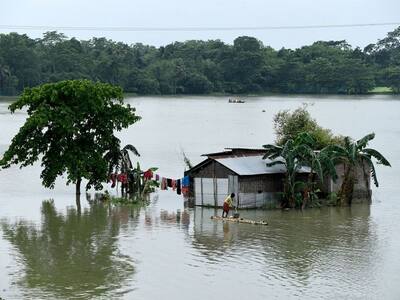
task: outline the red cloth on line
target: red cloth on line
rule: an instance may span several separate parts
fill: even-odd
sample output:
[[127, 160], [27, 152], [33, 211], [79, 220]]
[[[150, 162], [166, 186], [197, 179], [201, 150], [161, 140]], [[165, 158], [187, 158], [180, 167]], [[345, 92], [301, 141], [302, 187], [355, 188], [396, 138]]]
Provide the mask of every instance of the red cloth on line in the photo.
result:
[[114, 188], [116, 184], [117, 176], [117, 174], [113, 173], [111, 175], [110, 173], [109, 180], [109, 181], [113, 182], [112, 183], [111, 187]]
[[153, 171], [152, 173], [151, 169], [150, 169], [145, 172], [144, 173], [144, 178], [147, 180], [151, 180], [153, 177]]
[[122, 173], [118, 175], [117, 178], [118, 181], [125, 184], [126, 182], [127, 184], [127, 174], [123, 173]]

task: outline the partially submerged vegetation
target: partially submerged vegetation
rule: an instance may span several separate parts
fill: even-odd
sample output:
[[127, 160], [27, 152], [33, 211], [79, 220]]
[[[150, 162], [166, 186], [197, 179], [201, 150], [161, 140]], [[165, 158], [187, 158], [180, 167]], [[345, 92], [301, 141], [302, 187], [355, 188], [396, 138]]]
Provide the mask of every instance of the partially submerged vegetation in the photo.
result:
[[43, 186], [53, 188], [57, 177], [67, 174], [67, 184], [76, 184], [76, 194], [79, 195], [81, 191], [81, 183], [83, 179], [87, 180], [86, 189], [93, 188], [97, 190], [103, 189], [102, 183], [107, 182], [110, 163], [107, 155], [114, 157], [116, 153], [120, 153], [120, 140], [115, 136], [115, 132], [126, 128], [141, 119], [135, 113], [135, 109], [123, 103], [122, 88], [103, 83], [95, 83], [88, 80], [70, 80], [41, 86], [25, 90], [21, 97], [9, 106], [11, 113], [24, 108], [28, 108], [28, 117], [12, 141], [0, 162], [1, 168], [7, 168], [14, 164], [24, 167], [30, 165], [41, 159], [42, 168], [41, 177]]
[[[314, 119], [313, 120], [304, 105], [293, 112], [287, 110], [279, 112], [275, 116], [274, 120], [277, 139], [276, 144], [269, 144], [262, 146], [267, 150], [264, 159], [276, 160], [266, 165], [282, 164], [286, 168], [284, 188], [282, 195], [282, 207], [301, 208], [315, 204], [318, 199], [318, 184], [322, 183], [327, 174], [334, 180], [338, 179], [336, 165], [343, 164], [344, 168], [344, 177], [338, 194], [328, 196], [330, 205], [351, 206], [356, 178], [355, 177], [355, 169], [361, 165], [367, 188], [370, 176], [372, 176], [375, 186], [379, 187], [373, 159], [376, 159], [377, 163], [386, 166], [390, 166], [389, 161], [375, 149], [367, 148], [368, 143], [376, 136], [373, 132], [354, 142], [350, 137], [334, 136], [330, 130], [320, 127]], [[309, 167], [310, 171], [307, 182], [298, 179], [298, 173], [302, 167]]]

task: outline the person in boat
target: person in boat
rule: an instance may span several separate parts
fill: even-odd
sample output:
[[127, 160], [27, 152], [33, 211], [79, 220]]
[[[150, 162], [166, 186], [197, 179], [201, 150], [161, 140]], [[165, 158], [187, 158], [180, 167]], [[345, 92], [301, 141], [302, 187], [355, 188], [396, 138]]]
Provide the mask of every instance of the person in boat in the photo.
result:
[[224, 218], [228, 217], [228, 214], [231, 207], [233, 207], [233, 200], [236, 194], [232, 193], [224, 200], [223, 206], [223, 210], [222, 217]]

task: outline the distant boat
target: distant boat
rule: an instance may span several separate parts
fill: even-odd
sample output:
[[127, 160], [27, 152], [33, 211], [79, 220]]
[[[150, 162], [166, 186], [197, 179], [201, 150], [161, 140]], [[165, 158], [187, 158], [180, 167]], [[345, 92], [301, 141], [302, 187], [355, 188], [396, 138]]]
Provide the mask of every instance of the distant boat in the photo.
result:
[[243, 100], [237, 99], [233, 99], [229, 98], [228, 103], [245, 103], [245, 101]]

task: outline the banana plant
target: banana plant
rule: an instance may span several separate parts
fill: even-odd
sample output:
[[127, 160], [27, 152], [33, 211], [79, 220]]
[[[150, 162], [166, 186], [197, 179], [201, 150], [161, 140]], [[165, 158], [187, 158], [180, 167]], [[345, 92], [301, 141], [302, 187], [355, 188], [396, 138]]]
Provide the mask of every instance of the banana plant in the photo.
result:
[[327, 147], [326, 151], [330, 152], [331, 157], [336, 161], [344, 164], [344, 178], [339, 193], [338, 204], [345, 206], [350, 206], [352, 201], [354, 188], [356, 167], [362, 166], [367, 188], [368, 184], [370, 174], [376, 187], [380, 187], [378, 181], [373, 158], [378, 162], [376, 163], [391, 167], [389, 162], [381, 153], [376, 150], [371, 148], [367, 148], [369, 142], [375, 138], [375, 133], [371, 133], [356, 141], [352, 141], [350, 137], [345, 137], [343, 146], [339, 145], [332, 145]]
[[[108, 171], [110, 176], [113, 173], [123, 173], [127, 174], [133, 169], [133, 165], [129, 153], [130, 152], [137, 156], [141, 156], [140, 155], [136, 148], [133, 145], [129, 144], [120, 149], [117, 151], [111, 152], [107, 152], [104, 157], [108, 162]], [[126, 187], [121, 184], [121, 192], [124, 193], [124, 188], [129, 187], [133, 186], [131, 185], [129, 176], [127, 176], [127, 183]]]
[[315, 141], [309, 133], [305, 132], [300, 134], [294, 139], [288, 139], [283, 146], [279, 146], [271, 144], [263, 145], [266, 150], [266, 152], [263, 159], [268, 159], [271, 161], [267, 163], [268, 168], [275, 165], [284, 165], [286, 170], [285, 172], [284, 195], [285, 203], [284, 201], [283, 206], [296, 207], [296, 192], [300, 186], [305, 186], [297, 181], [297, 175], [304, 166], [311, 167], [310, 173], [316, 173], [319, 179], [323, 180], [323, 171], [319, 155], [314, 151]]

